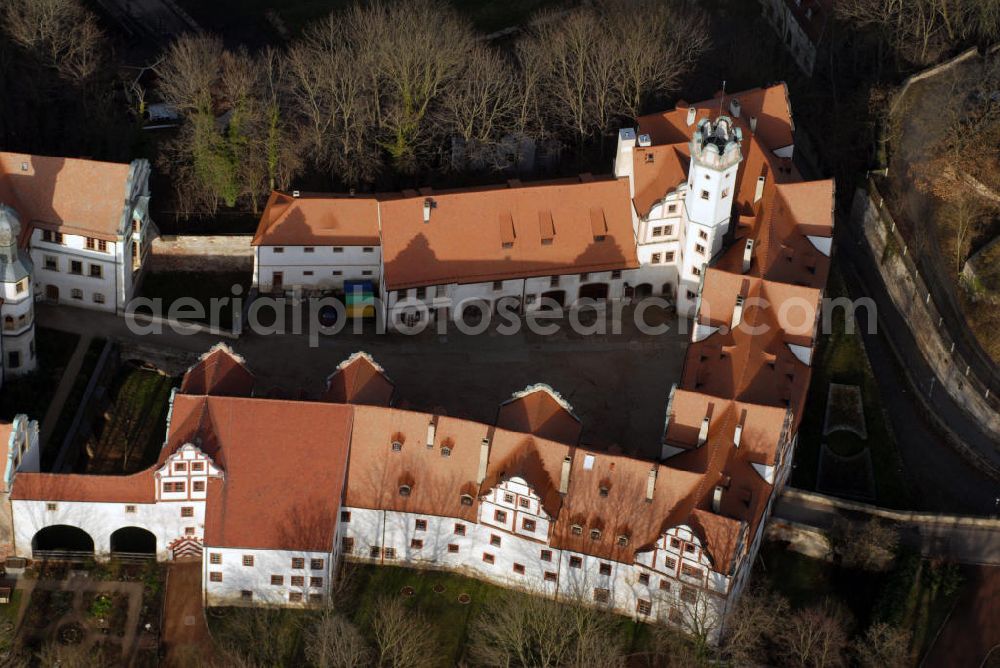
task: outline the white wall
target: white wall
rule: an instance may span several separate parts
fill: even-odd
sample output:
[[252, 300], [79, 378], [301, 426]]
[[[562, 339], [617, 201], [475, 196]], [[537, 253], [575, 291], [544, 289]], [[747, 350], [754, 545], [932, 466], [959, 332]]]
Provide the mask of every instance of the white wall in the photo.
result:
[[343, 290], [345, 280], [369, 280], [374, 283], [379, 281], [381, 266], [381, 247], [376, 244], [367, 246], [259, 246], [254, 249], [254, 284], [262, 293], [273, 290], [273, 277], [275, 272], [283, 272], [283, 286], [288, 290], [298, 287], [308, 290]]
[[[107, 252], [86, 249], [86, 237], [70, 234], [63, 234], [63, 245], [43, 241], [43, 230], [35, 228], [31, 236], [31, 255], [34, 266], [34, 290], [37, 299], [48, 299], [48, 286], [56, 286], [59, 291], [59, 303], [111, 312], [115, 312], [120, 301], [121, 285], [121, 276], [119, 272], [120, 256], [122, 252], [120, 243], [107, 241]], [[101, 278], [95, 278], [90, 275], [91, 266], [100, 266]], [[71, 274], [73, 261], [80, 262], [81, 274]], [[55, 260], [55, 269], [48, 268], [47, 257]], [[73, 290], [80, 290], [80, 299], [73, 298]], [[104, 304], [95, 301], [95, 294], [103, 297]]]
[[[206, 546], [203, 556], [203, 583], [206, 605], [213, 606], [256, 602], [277, 605], [304, 605], [308, 603], [310, 594], [326, 597], [330, 590], [330, 577], [334, 570], [333, 555], [328, 552], [319, 552], [253, 549]], [[292, 567], [294, 558], [304, 559], [303, 568], [296, 569]], [[291, 602], [289, 594], [294, 593], [302, 594], [302, 602]], [[322, 560], [322, 568], [312, 569], [312, 559]], [[244, 590], [254, 592], [250, 602], [241, 596]], [[304, 577], [302, 586], [292, 584], [292, 577]], [[281, 576], [282, 584], [272, 584], [271, 576]], [[244, 557], [253, 557], [253, 566], [244, 565]], [[222, 582], [212, 581], [213, 573], [221, 573]], [[312, 578], [321, 578], [320, 583], [313, 584]], [[215, 558], [221, 563], [212, 563]]]

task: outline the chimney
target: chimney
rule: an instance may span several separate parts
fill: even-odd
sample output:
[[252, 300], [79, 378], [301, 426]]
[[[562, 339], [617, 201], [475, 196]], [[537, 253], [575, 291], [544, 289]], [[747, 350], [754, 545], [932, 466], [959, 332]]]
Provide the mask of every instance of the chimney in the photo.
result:
[[434, 204], [433, 200], [429, 197], [424, 199], [423, 206], [423, 220], [425, 224], [429, 223], [431, 215], [431, 209], [433, 208]]
[[745, 297], [739, 294], [736, 298], [732, 316], [731, 326], [731, 330], [734, 330], [741, 324]]
[[687, 111], [687, 115], [686, 122], [688, 126], [694, 125], [697, 113], [697, 109], [693, 107], [689, 107]]
[[560, 494], [566, 494], [568, 490], [570, 471], [572, 460], [571, 456], [566, 456], [563, 461], [561, 470], [559, 490]]
[[752, 262], [752, 256], [754, 245], [754, 239], [748, 239], [747, 238], [743, 255], [742, 269], [742, 273], [746, 273], [750, 270]]
[[651, 136], [648, 134], [640, 134], [638, 137], [638, 145], [641, 147], [651, 147]]
[[757, 117], [755, 116], [751, 116], [749, 120], [749, 125], [751, 133], [755, 133], [756, 132], [757, 122]]
[[739, 118], [741, 113], [741, 105], [737, 98], [733, 98], [730, 102], [730, 109], [731, 115], [735, 118]]
[[654, 496], [655, 484], [657, 476], [657, 471], [656, 466], [650, 469], [647, 480], [646, 493], [646, 502], [652, 502]]
[[714, 489], [712, 501], [712, 511], [717, 514], [720, 512], [721, 502], [723, 492], [723, 488], [721, 485], [717, 485]]
[[743, 428], [743, 424], [737, 424], [735, 428], [733, 440], [734, 440], [734, 445], [738, 448], [740, 445]]
[[490, 442], [489, 438], [483, 438], [481, 442], [479, 465], [477, 475], [477, 484], [482, 484], [486, 477], [490, 448]]
[[437, 417], [435, 416], [431, 418], [428, 424], [427, 433], [427, 441], [426, 446], [433, 449], [436, 438]]
[[704, 445], [707, 441], [708, 434], [710, 422], [710, 416], [705, 416], [701, 424], [698, 436], [698, 447]]
[[762, 175], [758, 178], [754, 198], [754, 203], [758, 202], [762, 198], [765, 184], [766, 180], [766, 176]]

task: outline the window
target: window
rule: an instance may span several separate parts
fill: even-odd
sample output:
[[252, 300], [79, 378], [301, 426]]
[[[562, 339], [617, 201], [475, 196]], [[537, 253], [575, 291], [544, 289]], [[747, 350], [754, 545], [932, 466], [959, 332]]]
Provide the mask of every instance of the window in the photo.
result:
[[449, 553], [455, 554], [459, 552], [459, 546], [456, 544], [448, 544], [448, 548], [447, 548]]
[[311, 593], [308, 595], [308, 599], [311, 604], [318, 604], [322, 602], [323, 598], [322, 594], [315, 593]]
[[427, 527], [427, 521], [424, 519], [415, 519], [415, 530], [420, 531], [426, 531]]
[[343, 274], [344, 273], [340, 270], [332, 270], [331, 275], [334, 276], [342, 276]]
[[20, 352], [16, 351], [13, 351], [8, 354], [8, 366], [11, 368], [19, 368], [21, 365], [21, 361]]
[[47, 503], [46, 506], [46, 510], [49, 511], [56, 511], [58, 507], [56, 503]]
[[694, 554], [695, 552], [695, 547], [694, 545], [690, 543], [686, 543], [684, 549], [685, 552], [690, 554]]
[[380, 548], [376, 546], [371, 546], [369, 552], [369, 556], [372, 558], [378, 558], [381, 554]]
[[400, 452], [402, 448], [402, 444], [403, 443], [398, 440], [394, 440], [391, 444], [391, 448], [393, 452]]
[[702, 569], [691, 566], [687, 564], [682, 564], [681, 569], [682, 574], [689, 577], [696, 578], [700, 578], [704, 575]]
[[693, 291], [689, 290], [686, 293], [687, 298], [690, 300], [694, 300], [697, 296]]
[[490, 545], [494, 547], [501, 547], [501, 537], [495, 534], [491, 534], [490, 541]]
[[708, 200], [709, 198], [709, 192], [706, 190], [702, 190], [701, 193], [701, 199], [704, 200]]
[[507, 512], [500, 510], [495, 510], [494, 515], [494, 519], [496, 522], [505, 523], [507, 518]]
[[494, 291], [501, 291], [503, 288], [503, 282], [501, 281], [494, 281], [492, 286]]
[[297, 587], [301, 587], [305, 585], [305, 580], [304, 576], [291, 576], [290, 581], [291, 581], [291, 585]]
[[310, 559], [310, 570], [322, 570], [324, 567], [324, 559]]
[[698, 234], [699, 239], [703, 240], [707, 240], [708, 238], [708, 234], [704, 230], [700, 230], [699, 229]]
[[466, 536], [466, 525], [459, 523], [454, 524], [454, 535]]
[[664, 229], [664, 235], [667, 236], [672, 236], [674, 232], [673, 231], [673, 226], [671, 225], [669, 226], [665, 226]]
[[582, 568], [582, 558], [578, 556], [571, 556], [569, 560], [569, 566], [572, 568]]
[[58, 271], [58, 259], [54, 256], [50, 256], [46, 255], [44, 258], [44, 269], [52, 271]]
[[408, 497], [411, 493], [411, 487], [408, 485], [401, 485], [399, 488], [399, 495], [403, 497]]
[[626, 547], [629, 543], [629, 537], [626, 535], [619, 535], [616, 540], [618, 546], [622, 547]]
[[593, 592], [593, 597], [595, 602], [602, 603], [608, 603], [610, 596], [610, 591], [605, 588], [595, 588]]
[[423, 540], [419, 539], [411, 539], [410, 545], [411, 549], [418, 550], [422, 549], [424, 544]]
[[88, 237], [87, 236], [85, 243], [87, 249], [92, 250], [96, 247], [96, 240], [92, 238]]
[[136, 506], [134, 505], [126, 505], [125, 508], [125, 513], [132, 514], [136, 513]]
[[668, 263], [673, 262], [675, 258], [675, 254], [674, 251], [669, 251], [665, 253], [665, 262]]
[[559, 276], [552, 276], [550, 279], [550, 287], [557, 287], [559, 286], [560, 278]]
[[374, 248], [372, 247], [363, 247], [363, 252], [366, 253], [372, 253], [374, 250]]
[[185, 482], [163, 482], [163, 489], [164, 493], [183, 493], [185, 490]]
[[592, 529], [589, 533], [591, 541], [592, 540], [599, 540], [601, 537], [601, 531], [597, 529]]
[[696, 244], [695, 247], [695, 251], [701, 255], [705, 255], [706, 249], [704, 245], [700, 244]]
[[315, 588], [323, 588], [323, 578], [321, 577], [314, 576], [310, 578], [310, 587]]
[[697, 600], [697, 594], [695, 589], [691, 587], [686, 586], [682, 586], [680, 596], [681, 600], [687, 603], [695, 603]]
[[610, 576], [612, 571], [611, 564], [602, 562], [599, 566], [599, 571], [600, 575], [605, 576]]
[[677, 204], [669, 204], [668, 207], [668, 213], [676, 213], [677, 208]]
[[613, 270], [612, 273], [611, 278], [614, 279], [620, 279], [622, 275], [622, 274], [621, 270]]
[[94, 293], [92, 297], [94, 303], [101, 304], [105, 304], [105, 297], [103, 293]]
[[71, 298], [78, 300], [83, 300], [83, 291], [80, 289], [75, 289], [75, 288], [71, 290]]
[[509, 504], [513, 504], [515, 499], [514, 495], [509, 493], [505, 493], [504, 496], [504, 501]]
[[666, 579], [661, 579], [659, 583], [659, 589], [665, 591], [670, 591], [671, 587], [671, 582]]
[[522, 508], [526, 509], [530, 508], [530, 499], [521, 496], [518, 500], [518, 505]]
[[304, 253], [311, 254], [315, 251], [314, 247], [304, 247], [303, 250]]
[[277, 254], [281, 254], [285, 252], [283, 247], [274, 247], [273, 249], [273, 253]]
[[522, 518], [522, 529], [529, 532], [534, 532], [536, 528], [536, 523], [534, 519]]
[[649, 585], [650, 581], [650, 577], [648, 573], [640, 573], [638, 579], [639, 583], [643, 585]]
[[344, 251], [343, 247], [333, 247], [333, 252], [336, 253], [343, 253]]
[[254, 567], [254, 555], [243, 555], [242, 562], [243, 566], [248, 567]]
[[302, 272], [304, 276], [309, 277], [314, 275], [314, 271], [310, 270], [306, 270]]
[[342, 540], [342, 549], [343, 553], [348, 554], [352, 554], [354, 549], [354, 537], [344, 537]]
[[194, 507], [181, 507], [181, 517], [194, 517]]
[[305, 558], [291, 558], [291, 569], [304, 569], [305, 565]]
[[652, 236], [656, 237], [663, 236], [663, 229], [665, 229], [661, 226], [657, 226], [652, 228]]
[[540, 560], [547, 562], [552, 562], [552, 554], [551, 550], [546, 549], [542, 549], [540, 553]]
[[723, 198], [725, 198], [729, 196], [729, 190], [728, 188], [724, 188], [722, 191], [721, 196]]
[[693, 267], [692, 270], [692, 274], [695, 276], [701, 276], [701, 269], [697, 267]]
[[599, 496], [603, 498], [604, 498], [608, 497], [609, 493], [609, 488], [605, 485], [600, 485], [599, 488]]
[[670, 547], [679, 550], [681, 547], [681, 543], [679, 539], [674, 537], [673, 536], [670, 540]]
[[280, 575], [270, 575], [270, 584], [273, 586], [279, 586], [283, 585], [284, 577]]
[[192, 490], [195, 492], [204, 492], [206, 483], [200, 480], [198, 481], [192, 481]]
[[583, 527], [580, 525], [575, 524], [571, 526], [571, 533], [574, 535], [578, 536], [582, 535]]
[[223, 576], [222, 572], [214, 571], [210, 573], [210, 582], [223, 582]]
[[676, 561], [673, 557], [669, 557], [665, 557], [664, 564], [665, 568], [669, 570], [676, 570]]
[[221, 553], [210, 553], [210, 564], [217, 565], [222, 563], [222, 557]]
[[482, 556], [482, 561], [486, 563], [491, 565], [495, 563], [495, 558], [493, 554], [487, 553], [484, 552]]
[[89, 267], [89, 276], [93, 278], [103, 278], [103, 266], [95, 264], [91, 264]]
[[303, 596], [301, 592], [289, 592], [289, 602], [302, 602]]
[[584, 272], [579, 274], [579, 278], [582, 282], [583, 281], [589, 280], [589, 274], [588, 272]]
[[416, 289], [416, 299], [422, 300], [426, 298], [426, 287], [420, 287]]
[[55, 232], [47, 230], [43, 230], [43, 236], [42, 234], [43, 241], [51, 243], [59, 244], [63, 244], [63, 235], [59, 232]]
[[513, 572], [520, 575], [525, 575], [525, 565], [515, 563], [512, 568]]
[[396, 559], [396, 552], [394, 547], [387, 547], [383, 549], [383, 554], [386, 559]]
[[651, 256], [651, 264], [660, 264], [661, 262], [661, 257], [662, 257], [661, 253], [653, 253]]
[[639, 599], [637, 603], [637, 611], [639, 615], [647, 616], [651, 614], [652, 609], [650, 600]]

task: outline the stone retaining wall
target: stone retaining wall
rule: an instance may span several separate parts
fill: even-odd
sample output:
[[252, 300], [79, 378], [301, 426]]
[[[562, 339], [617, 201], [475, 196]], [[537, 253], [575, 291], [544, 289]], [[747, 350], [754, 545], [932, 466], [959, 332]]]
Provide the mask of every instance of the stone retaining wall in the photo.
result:
[[151, 271], [185, 271], [218, 272], [241, 271], [253, 272], [253, 249], [251, 245], [252, 235], [184, 235], [180, 236], [162, 236], [153, 241], [149, 263]]

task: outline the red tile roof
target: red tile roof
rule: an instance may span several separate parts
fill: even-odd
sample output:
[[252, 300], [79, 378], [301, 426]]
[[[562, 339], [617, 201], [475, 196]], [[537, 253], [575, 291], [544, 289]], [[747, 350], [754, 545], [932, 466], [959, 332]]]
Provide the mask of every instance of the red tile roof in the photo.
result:
[[16, 475], [10, 499], [17, 500], [64, 501], [107, 503], [155, 503], [155, 486], [154, 471], [152, 467], [138, 473], [126, 476], [66, 474], [21, 472]]
[[637, 214], [644, 217], [648, 215], [653, 205], [660, 201], [669, 193], [677, 189], [679, 185], [686, 181], [690, 159], [689, 145], [685, 142], [647, 147], [636, 147], [633, 151], [633, 177], [635, 194], [633, 200]]
[[[626, 179], [590, 179], [502, 188], [471, 189], [386, 199], [380, 203], [386, 288], [393, 290], [419, 286], [483, 282], [524, 277], [638, 268], [629, 201], [629, 187]], [[428, 222], [424, 222], [424, 209], [427, 199], [431, 204]]]
[[571, 407], [548, 386], [536, 385], [517, 393], [500, 407], [497, 420], [497, 426], [508, 430], [533, 434], [540, 437], [573, 445], [578, 443], [582, 428], [579, 418], [573, 414]]
[[245, 361], [241, 356], [235, 354], [228, 346], [220, 343], [200, 357], [199, 361], [185, 373], [179, 391], [185, 394], [198, 394], [224, 396], [237, 396], [248, 397], [252, 395], [255, 378], [246, 366]]
[[301, 194], [297, 197], [287, 193], [275, 191], [270, 196], [258, 226], [252, 245], [281, 246], [324, 246], [379, 245], [378, 201], [372, 196], [334, 196], [322, 194]]
[[340, 364], [337, 369], [327, 380], [327, 387], [321, 400], [336, 403], [346, 403], [385, 406], [390, 406], [394, 390], [394, 384], [385, 374], [383, 369], [369, 356], [359, 351]]
[[122, 226], [130, 165], [89, 160], [0, 152], [0, 201], [14, 207], [20, 215], [25, 240], [33, 225], [39, 227], [115, 241]]

